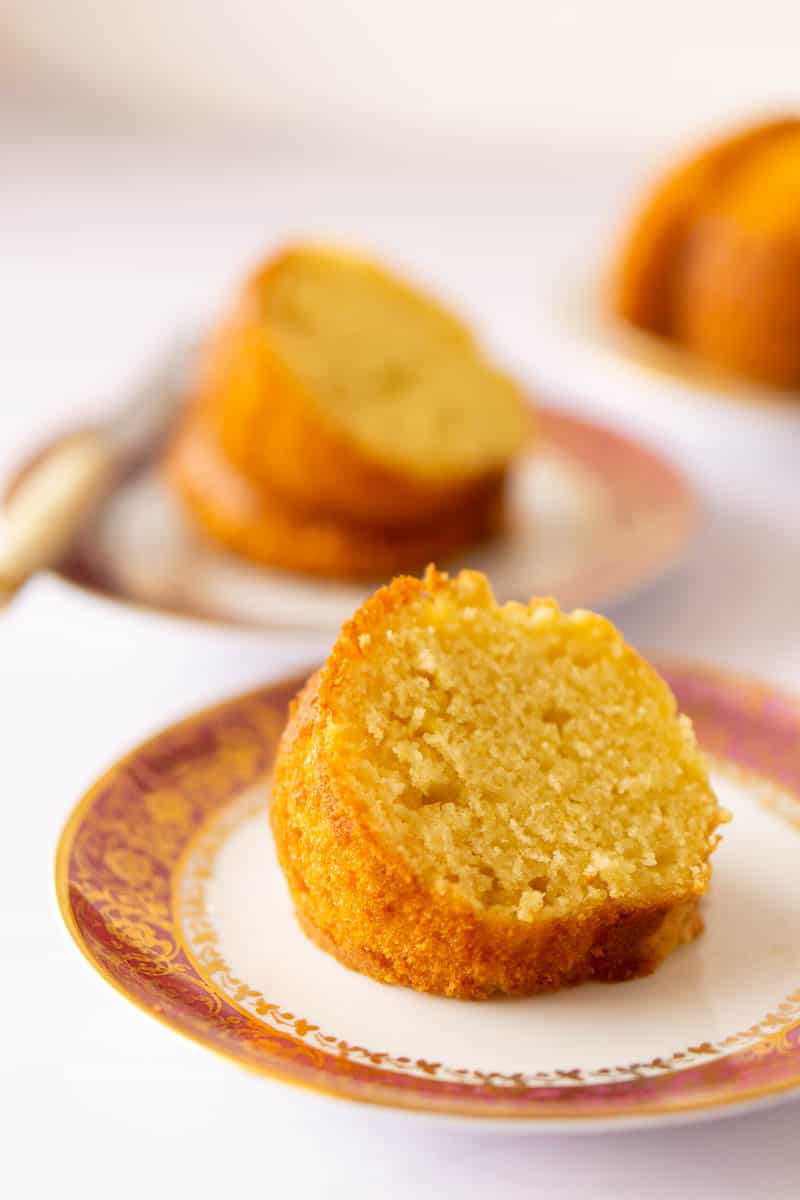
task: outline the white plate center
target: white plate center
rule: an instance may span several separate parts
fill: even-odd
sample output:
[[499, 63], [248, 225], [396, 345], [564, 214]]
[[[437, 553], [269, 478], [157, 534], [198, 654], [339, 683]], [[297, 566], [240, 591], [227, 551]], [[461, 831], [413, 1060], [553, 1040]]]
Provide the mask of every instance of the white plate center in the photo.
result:
[[[318, 1028], [300, 1033], [318, 1046], [325, 1035], [374, 1053], [411, 1059], [408, 1071], [419, 1072], [418, 1061], [441, 1064], [438, 1075], [460, 1071], [526, 1075], [531, 1083], [544, 1083], [557, 1072], [576, 1072], [575, 1082], [598, 1078], [597, 1072], [610, 1068], [613, 1078], [625, 1078], [630, 1064], [647, 1073], [665, 1069], [656, 1059], [668, 1060], [673, 1067], [690, 1066], [726, 1051], [720, 1043], [736, 1034], [739, 1047], [759, 1039], [758, 1027], [800, 984], [800, 832], [763, 801], [769, 785], [755, 777], [734, 776], [726, 770], [713, 778], [721, 802], [735, 814], [714, 857], [714, 878], [704, 909], [706, 931], [691, 945], [674, 952], [652, 976], [622, 984], [589, 984], [530, 999], [465, 1002], [422, 995], [407, 989], [383, 985], [345, 968], [306, 939], [295, 921], [286, 885], [277, 863], [266, 814], [267, 784], [239, 799], [198, 842], [183, 879], [180, 903], [188, 940], [201, 963], [210, 943], [229, 969], [213, 975], [217, 985], [263, 1019], [288, 1029], [299, 1017]], [[186, 914], [197, 911], [198, 897], [205, 915], [199, 925]], [[280, 1007], [265, 1014], [263, 1001]]]

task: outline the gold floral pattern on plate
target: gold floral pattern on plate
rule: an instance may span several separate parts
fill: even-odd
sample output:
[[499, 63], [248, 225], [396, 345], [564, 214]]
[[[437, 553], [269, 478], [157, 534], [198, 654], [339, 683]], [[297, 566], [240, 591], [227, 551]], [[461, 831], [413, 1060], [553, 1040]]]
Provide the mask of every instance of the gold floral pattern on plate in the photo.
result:
[[[425, 1111], [495, 1118], [580, 1121], [626, 1116], [649, 1117], [734, 1104], [800, 1087], [800, 988], [755, 1024], [717, 1043], [700, 1042], [665, 1058], [585, 1072], [577, 1070], [506, 1074], [445, 1067], [442, 1063], [387, 1053], [352, 1044], [268, 998], [230, 973], [204, 906], [203, 871], [210, 871], [215, 847], [237, 821], [266, 799], [256, 793], [242, 803], [241, 796], [268, 777], [289, 701], [302, 681], [294, 678], [195, 715], [151, 739], [115, 765], [80, 802], [64, 830], [57, 854], [56, 883], [62, 913], [75, 941], [96, 969], [131, 1000], [175, 1029], [244, 1066], [301, 1085], [355, 1099]], [[783, 796], [800, 797], [800, 703], [763, 686], [689, 665], [661, 665], [683, 709], [692, 717], [702, 746], [726, 764], [765, 776]]]

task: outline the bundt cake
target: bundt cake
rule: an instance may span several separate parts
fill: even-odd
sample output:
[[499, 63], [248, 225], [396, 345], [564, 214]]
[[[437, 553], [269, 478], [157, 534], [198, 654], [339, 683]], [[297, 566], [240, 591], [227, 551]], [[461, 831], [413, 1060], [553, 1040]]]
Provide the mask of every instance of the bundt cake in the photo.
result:
[[707, 363], [752, 380], [787, 388], [800, 388], [800, 118], [781, 118], [746, 130], [710, 147], [670, 174], [656, 187], [632, 225], [617, 263], [612, 290], [612, 308], [627, 322], [679, 344]]
[[452, 580], [430, 568], [423, 580], [403, 576], [374, 594], [344, 627], [326, 663], [297, 697], [281, 744], [272, 788], [271, 819], [277, 849], [300, 922], [310, 936], [344, 963], [383, 981], [453, 997], [480, 998], [498, 993], [526, 995], [586, 980], [623, 980], [649, 972], [675, 947], [695, 937], [702, 927], [697, 902], [708, 886], [717, 825], [726, 817], [718, 806], [688, 719], [679, 715], [667, 685], [605, 619], [585, 611], [563, 614], [552, 599], [497, 606], [485, 576], [465, 571]]
[[330, 518], [380, 526], [418, 524], [451, 515], [469, 501], [476, 485], [503, 472], [527, 435], [525, 409], [518, 387], [485, 359], [468, 328], [442, 308], [370, 261], [326, 247], [297, 246], [268, 262], [248, 280], [230, 317], [209, 344], [197, 392], [227, 459], [249, 479], [295, 507]]

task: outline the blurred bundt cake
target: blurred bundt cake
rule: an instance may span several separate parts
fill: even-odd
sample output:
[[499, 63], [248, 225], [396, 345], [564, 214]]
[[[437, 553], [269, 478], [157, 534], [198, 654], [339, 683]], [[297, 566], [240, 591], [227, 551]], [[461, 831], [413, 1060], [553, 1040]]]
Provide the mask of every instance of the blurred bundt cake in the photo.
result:
[[671, 173], [656, 187], [629, 229], [614, 276], [612, 303], [617, 314], [633, 325], [676, 342], [706, 362], [749, 379], [787, 388], [800, 387], [800, 118], [782, 118], [751, 128], [713, 145]]

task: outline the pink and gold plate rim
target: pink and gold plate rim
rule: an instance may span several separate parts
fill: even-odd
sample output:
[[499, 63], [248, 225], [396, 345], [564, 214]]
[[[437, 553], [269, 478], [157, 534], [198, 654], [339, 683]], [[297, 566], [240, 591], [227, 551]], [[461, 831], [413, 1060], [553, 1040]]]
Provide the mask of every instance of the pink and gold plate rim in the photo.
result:
[[[439, 1075], [440, 1063], [425, 1064], [414, 1076], [392, 1066], [392, 1058], [335, 1040], [312, 1045], [302, 1036], [309, 1024], [301, 1019], [269, 1024], [241, 1005], [215, 982], [207, 963], [201, 967], [186, 942], [174, 896], [189, 851], [215, 814], [268, 772], [289, 701], [302, 681], [296, 677], [233, 699], [192, 716], [143, 743], [114, 765], [78, 803], [62, 833], [56, 856], [56, 890], [63, 918], [77, 946], [100, 974], [139, 1007], [191, 1039], [256, 1072], [342, 1098], [449, 1116], [585, 1125], [618, 1118], [655, 1119], [745, 1104], [800, 1088], [800, 989], [761, 1021], [748, 1045], [690, 1066], [696, 1047], [677, 1054], [656, 1074], [644, 1072], [619, 1080], [576, 1083], [566, 1070], [564, 1085], [509, 1086], [508, 1078], [463, 1071], [470, 1083]], [[735, 768], [754, 771], [800, 800], [800, 701], [761, 683], [695, 665], [660, 662], [660, 666], [695, 725], [703, 748]]]

